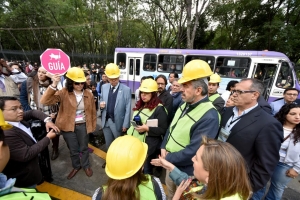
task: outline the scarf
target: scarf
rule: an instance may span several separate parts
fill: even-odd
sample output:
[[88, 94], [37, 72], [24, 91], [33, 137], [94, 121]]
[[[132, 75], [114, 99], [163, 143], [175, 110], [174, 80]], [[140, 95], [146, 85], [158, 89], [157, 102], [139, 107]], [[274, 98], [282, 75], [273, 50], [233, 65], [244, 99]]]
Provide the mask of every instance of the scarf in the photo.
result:
[[[36, 75], [30, 79], [29, 77], [27, 80], [27, 91], [30, 97], [31, 91], [33, 92], [33, 100], [35, 103], [38, 110], [42, 110], [43, 106], [44, 105], [40, 103], [40, 98], [41, 100], [42, 95], [40, 92], [40, 86], [43, 87], [47, 88], [50, 84], [50, 80], [48, 79], [45, 81], [41, 81], [39, 80], [37, 75]], [[57, 112], [58, 110], [58, 104], [49, 106], [50, 109], [52, 113]], [[30, 102], [30, 99], [27, 101]]]

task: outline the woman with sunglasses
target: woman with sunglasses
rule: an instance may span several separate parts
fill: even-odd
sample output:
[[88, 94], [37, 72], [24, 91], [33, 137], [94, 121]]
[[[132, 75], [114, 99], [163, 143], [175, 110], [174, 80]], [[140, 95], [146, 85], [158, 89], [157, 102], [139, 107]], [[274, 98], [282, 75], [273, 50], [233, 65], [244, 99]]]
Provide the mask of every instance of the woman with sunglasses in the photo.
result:
[[300, 171], [300, 110], [300, 104], [285, 104], [279, 111], [275, 116], [278, 120], [282, 123], [284, 132], [284, 140], [282, 144], [279, 151], [280, 159], [275, 169], [271, 178], [271, 184], [267, 194], [265, 198], [267, 200], [280, 200], [286, 186], [290, 181], [298, 176]]
[[75, 67], [69, 69], [66, 75], [66, 86], [61, 90], [57, 91], [57, 86], [60, 81], [60, 76], [55, 74], [52, 78], [53, 82], [45, 92], [41, 99], [41, 104], [49, 105], [60, 102], [60, 106], [57, 117], [56, 122], [57, 127], [61, 130], [61, 133], [69, 148], [73, 169], [68, 176], [67, 179], [73, 178], [82, 167], [89, 178], [94, 173], [90, 167], [89, 159], [88, 144], [89, 138], [88, 133], [92, 133], [96, 127], [96, 109], [93, 95], [90, 91], [86, 90], [86, 78], [82, 69]]

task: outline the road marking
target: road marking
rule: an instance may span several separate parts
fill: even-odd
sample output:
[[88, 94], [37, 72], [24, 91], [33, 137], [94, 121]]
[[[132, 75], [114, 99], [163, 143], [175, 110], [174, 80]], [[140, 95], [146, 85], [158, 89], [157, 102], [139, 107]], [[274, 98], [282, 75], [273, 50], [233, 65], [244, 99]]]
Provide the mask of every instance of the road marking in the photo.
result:
[[98, 148], [93, 146], [94, 145], [88, 144], [88, 147], [94, 150], [94, 152], [93, 153], [99, 157], [105, 160], [106, 160], [106, 153]]
[[63, 187], [52, 184], [47, 182], [43, 182], [42, 184], [37, 186], [37, 190], [41, 192], [47, 192], [50, 196], [63, 200], [78, 200], [76, 199], [85, 200], [90, 200], [91, 198], [91, 197], [80, 193]]
[[[73, 190], [68, 189], [60, 186], [49, 183], [45, 181], [43, 184], [37, 186], [37, 190], [41, 192], [46, 192], [51, 196], [59, 199], [66, 200], [73, 200], [77, 199], [84, 200], [89, 200], [92, 198], [91, 197], [80, 193]], [[93, 153], [99, 157], [105, 160], [106, 158], [106, 153], [98, 148], [93, 146], [89, 144], [88, 147], [94, 150]], [[167, 194], [167, 189], [165, 184], [162, 184], [165, 191]]]

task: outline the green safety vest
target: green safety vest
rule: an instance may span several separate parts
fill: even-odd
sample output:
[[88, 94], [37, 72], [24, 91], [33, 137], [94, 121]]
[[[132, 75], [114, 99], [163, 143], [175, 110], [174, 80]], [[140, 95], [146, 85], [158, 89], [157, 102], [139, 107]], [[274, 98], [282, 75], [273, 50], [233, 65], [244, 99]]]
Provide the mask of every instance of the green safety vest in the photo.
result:
[[[156, 200], [156, 197], [152, 181], [151, 176], [147, 174], [148, 175], [146, 175], [149, 181], [146, 183], [142, 183], [138, 186], [140, 195], [140, 199], [143, 200]], [[105, 191], [107, 187], [108, 186], [102, 186], [103, 188], [103, 192], [105, 192]]]
[[23, 191], [13, 192], [6, 194], [5, 195], [0, 197], [1, 200], [31, 200], [29, 199], [38, 200], [51, 200], [51, 199], [48, 193], [39, 192], [38, 193], [36, 189], [20, 188]]
[[212, 103], [213, 102], [219, 97], [221, 96], [217, 93], [216, 93], [214, 94], [210, 96], [209, 95], [209, 99]]
[[[158, 106], [161, 106], [163, 105], [159, 103], [157, 107], [150, 111], [148, 108], [144, 109], [143, 108], [141, 112], [137, 111], [139, 110], [134, 111], [133, 116], [135, 116], [139, 113], [141, 120], [143, 124], [147, 124], [146, 123], [149, 118], [154, 112]], [[139, 132], [135, 130], [133, 126], [131, 125], [127, 132], [128, 135], [131, 135], [139, 139], [140, 141], [145, 142], [146, 138], [146, 133], [142, 134], [139, 134]]]
[[[168, 136], [166, 146], [166, 150], [172, 153], [173, 152], [177, 152], [183, 149], [189, 144], [190, 144], [190, 130], [194, 123], [198, 121], [207, 111], [211, 109], [215, 109], [215, 108], [211, 102], [204, 102], [202, 103], [201, 103], [195, 108], [188, 113], [187, 113], [182, 117], [180, 119], [180, 117], [186, 106], [186, 102], [178, 108], [170, 126], [170, 132]], [[219, 124], [220, 122], [220, 115], [219, 117]]]

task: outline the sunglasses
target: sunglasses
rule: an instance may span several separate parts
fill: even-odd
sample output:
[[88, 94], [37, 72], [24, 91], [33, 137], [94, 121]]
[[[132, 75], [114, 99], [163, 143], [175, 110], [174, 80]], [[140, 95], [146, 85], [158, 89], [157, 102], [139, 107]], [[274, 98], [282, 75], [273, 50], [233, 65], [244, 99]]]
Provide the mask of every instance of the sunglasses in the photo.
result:
[[79, 84], [84, 85], [85, 82], [74, 82], [75, 85], [81, 85]]

